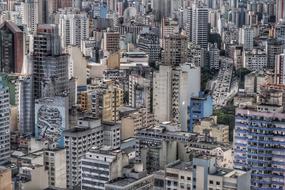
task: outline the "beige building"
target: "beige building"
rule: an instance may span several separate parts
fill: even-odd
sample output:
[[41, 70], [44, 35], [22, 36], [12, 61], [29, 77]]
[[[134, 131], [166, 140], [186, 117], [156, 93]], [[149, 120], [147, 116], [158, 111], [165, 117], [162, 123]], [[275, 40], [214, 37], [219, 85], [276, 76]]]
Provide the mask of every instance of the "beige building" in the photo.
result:
[[207, 157], [202, 157], [200, 158], [194, 158], [192, 162], [186, 162], [176, 161], [168, 165], [165, 169], [154, 173], [154, 190], [174, 189], [201, 190], [250, 190], [250, 172], [245, 172], [243, 171], [224, 168], [220, 168], [216, 167], [215, 162], [215, 158]]
[[195, 124], [193, 128], [193, 132], [198, 133], [202, 135], [208, 135], [213, 138], [218, 142], [224, 143], [228, 143], [229, 141], [229, 126], [227, 125], [217, 124], [217, 116], [213, 116], [211, 117], [205, 118]]
[[121, 119], [122, 128], [121, 135], [121, 140], [123, 140], [127, 139], [131, 137], [134, 137], [138, 130], [149, 127], [153, 126], [154, 118], [153, 119], [153, 114], [147, 113], [147, 109], [146, 108], [142, 108], [137, 111], [131, 113]]
[[103, 101], [102, 120], [105, 121], [115, 121], [119, 120], [119, 113], [118, 108], [123, 105], [123, 100], [124, 92], [121, 88], [110, 85], [103, 95]]
[[61, 188], [65, 189], [66, 187], [66, 150], [64, 149], [58, 149], [54, 150], [49, 150], [44, 152], [44, 162], [45, 168], [48, 172], [48, 179], [49, 187], [54, 188]]
[[0, 166], [0, 190], [12, 190], [12, 183], [11, 170], [7, 168]]

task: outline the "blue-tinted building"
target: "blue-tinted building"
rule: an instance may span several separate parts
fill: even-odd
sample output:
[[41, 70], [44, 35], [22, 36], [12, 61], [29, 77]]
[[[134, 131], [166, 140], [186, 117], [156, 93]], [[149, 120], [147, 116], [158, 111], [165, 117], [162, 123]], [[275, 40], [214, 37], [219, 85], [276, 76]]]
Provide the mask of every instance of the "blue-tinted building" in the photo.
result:
[[247, 170], [251, 170], [251, 190], [279, 190], [285, 188], [285, 122], [285, 113], [276, 113], [262, 112], [251, 109], [237, 109], [236, 111], [234, 141], [234, 167], [238, 169]]
[[203, 93], [199, 93], [201, 94], [197, 97], [192, 97], [190, 101], [190, 105], [188, 109], [189, 117], [189, 126], [188, 131], [192, 132], [193, 131], [193, 127], [196, 121], [197, 121], [203, 118], [211, 116], [213, 113], [213, 104], [212, 97], [209, 95]]

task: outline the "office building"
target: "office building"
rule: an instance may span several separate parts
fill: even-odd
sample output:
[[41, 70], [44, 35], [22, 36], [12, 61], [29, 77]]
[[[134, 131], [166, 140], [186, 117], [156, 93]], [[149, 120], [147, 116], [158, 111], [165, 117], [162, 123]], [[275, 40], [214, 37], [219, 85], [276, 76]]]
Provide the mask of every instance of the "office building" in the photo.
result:
[[215, 162], [215, 158], [207, 157], [203, 157], [199, 158], [194, 158], [192, 162], [188, 162], [176, 161], [170, 164], [164, 169], [154, 173], [154, 190], [172, 189], [176, 188], [183, 189], [199, 189], [204, 190], [225, 189], [250, 190], [250, 172], [245, 172], [240, 170], [236, 170], [225, 168], [220, 168], [216, 167]]
[[33, 84], [33, 79], [32, 75], [23, 75], [19, 76], [19, 123], [19, 127], [21, 135], [25, 136], [34, 135], [35, 131], [34, 125], [35, 123], [34, 119], [35, 119], [34, 115], [35, 113], [34, 109], [35, 107], [34, 97]]
[[196, 122], [204, 118], [211, 116], [213, 113], [213, 104], [212, 97], [209, 95], [202, 93], [198, 96], [191, 97], [190, 102], [190, 104], [188, 109], [189, 117], [189, 127], [188, 131], [193, 131], [193, 128]]
[[0, 72], [11, 73], [21, 73], [24, 59], [24, 34], [21, 29], [12, 22], [10, 21], [4, 21], [0, 26], [0, 47], [1, 45], [0, 54]]
[[58, 147], [60, 148], [64, 148], [64, 140], [63, 131], [69, 128], [69, 122], [68, 101], [68, 97], [63, 97], [58, 96], [54, 97], [49, 97], [45, 98], [37, 99], [35, 103], [35, 138], [43, 143], [43, 148], [54, 149]]
[[127, 154], [119, 150], [112, 151], [109, 147], [104, 147], [100, 148], [94, 146], [89, 150], [81, 160], [82, 165], [81, 170], [81, 190], [96, 190], [100, 189], [104, 190], [105, 184], [110, 181], [123, 176], [123, 167], [129, 164], [129, 159]]
[[163, 64], [168, 65], [173, 65], [171, 66], [179, 65], [179, 64], [187, 62], [187, 38], [185, 35], [179, 34], [170, 34], [167, 36], [165, 36], [164, 41], [163, 51], [162, 55], [163, 59]]
[[208, 8], [202, 6], [195, 3], [192, 6], [192, 26], [191, 31], [192, 29], [191, 38], [191, 42], [195, 44], [200, 46], [201, 48], [206, 49], [208, 48], [208, 35], [209, 31], [208, 18]]
[[48, 171], [48, 180], [49, 188], [60, 188], [65, 189], [66, 187], [66, 150], [64, 149], [56, 149], [54, 150], [48, 150], [44, 151], [43, 156], [43, 161], [45, 169], [46, 170]]
[[88, 151], [93, 147], [96, 146], [100, 147], [103, 143], [103, 131], [100, 122], [99, 123], [91, 127], [77, 126], [79, 127], [72, 128], [64, 131], [64, 137], [66, 153], [66, 181], [67, 189], [80, 188], [81, 176], [81, 159], [85, 154]]
[[0, 150], [0, 163], [1, 165], [8, 162], [10, 158], [10, 112], [9, 95], [8, 88], [3, 86], [3, 85], [0, 81], [0, 132], [0, 145], [1, 143]]
[[61, 95], [68, 90], [68, 54], [61, 54], [60, 38], [58, 34], [58, 30], [56, 25], [50, 24], [43, 25], [38, 25], [37, 32], [34, 37], [33, 48], [33, 53], [32, 60], [33, 58], [34, 90], [34, 95], [35, 99], [47, 96]]

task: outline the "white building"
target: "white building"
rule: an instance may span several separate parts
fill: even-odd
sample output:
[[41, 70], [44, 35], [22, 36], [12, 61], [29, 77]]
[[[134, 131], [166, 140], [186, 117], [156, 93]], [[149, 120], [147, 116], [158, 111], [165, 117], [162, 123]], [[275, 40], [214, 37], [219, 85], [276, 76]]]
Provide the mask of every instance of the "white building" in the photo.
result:
[[260, 70], [266, 67], [267, 67], [267, 55], [265, 51], [258, 49], [254, 49], [251, 51], [244, 51], [244, 58], [243, 65], [244, 63], [244, 68], [246, 68], [252, 71], [255, 71]]
[[66, 175], [66, 179], [67, 189], [72, 189], [76, 187], [80, 184], [81, 178], [81, 159], [84, 155], [91, 147], [96, 146], [101, 146], [103, 143], [103, 131], [100, 122], [96, 124], [98, 125], [92, 125], [92, 129], [91, 127], [83, 127], [85, 126], [72, 128], [65, 131], [64, 131], [66, 155], [66, 168], [67, 166]]
[[154, 73], [153, 84], [153, 107], [154, 119], [160, 122], [165, 121], [170, 121], [171, 119], [171, 105], [172, 97], [171, 99], [172, 89], [171, 81], [172, 79], [172, 70], [171, 66], [167, 66], [161, 65], [160, 64], [159, 71]]
[[81, 12], [75, 9], [69, 9], [67, 10], [62, 10], [59, 14], [59, 34], [61, 37], [61, 43], [63, 48], [68, 48], [66, 47], [70, 45], [81, 46], [81, 41], [87, 39], [89, 36], [89, 20], [87, 16], [87, 13]]
[[28, 25], [27, 26], [31, 32], [37, 31], [36, 30], [37, 28], [37, 24], [39, 23], [39, 4], [38, 0], [25, 0], [25, 1], [20, 3], [20, 4], [17, 8], [19, 11], [20, 9], [20, 14], [22, 19], [22, 23], [26, 25]]
[[201, 88], [200, 87], [200, 67], [197, 67], [193, 64], [184, 63], [179, 66], [175, 68], [173, 68], [172, 79], [172, 101], [171, 99], [172, 106], [171, 110], [172, 116], [172, 121], [180, 125], [183, 131], [187, 131], [188, 109], [189, 104], [190, 106], [190, 101], [191, 97], [196, 96], [198, 96]]
[[50, 188], [61, 188], [65, 189], [66, 187], [66, 150], [64, 149], [58, 149], [54, 150], [50, 150], [44, 151], [43, 158], [45, 170], [47, 170], [48, 174], [48, 183]]
[[192, 7], [192, 27], [191, 42], [195, 44], [200, 45], [201, 48], [207, 49], [208, 45], [208, 8], [204, 7], [201, 6], [197, 4], [193, 4]]
[[105, 183], [106, 183], [112, 180], [123, 176], [123, 167], [129, 164], [129, 159], [127, 154], [119, 150], [112, 151], [109, 147], [104, 147], [100, 148], [96, 147], [92, 147], [84, 156], [81, 161], [82, 166], [81, 169], [81, 189], [84, 190], [100, 190], [100, 189], [104, 190]]
[[1, 130], [0, 137], [0, 165], [5, 163], [9, 161], [10, 157], [10, 112], [9, 97], [9, 93], [8, 88], [4, 87], [0, 80], [0, 132]]
[[242, 26], [244, 27], [240, 28], [239, 35], [239, 43], [242, 44], [245, 50], [252, 50], [253, 48], [254, 33], [253, 29], [249, 26]]

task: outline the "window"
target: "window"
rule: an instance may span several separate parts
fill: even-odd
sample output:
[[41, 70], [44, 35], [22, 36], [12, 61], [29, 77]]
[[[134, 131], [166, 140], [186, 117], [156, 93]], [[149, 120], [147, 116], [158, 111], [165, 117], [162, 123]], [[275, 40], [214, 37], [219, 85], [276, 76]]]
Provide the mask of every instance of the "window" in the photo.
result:
[[213, 181], [211, 180], [208, 182], [211, 184], [213, 184]]
[[179, 177], [182, 179], [184, 179], [184, 176]]
[[191, 180], [191, 177], [187, 177], [187, 180]]
[[220, 185], [220, 181], [219, 183], [217, 180], [216, 185]]

